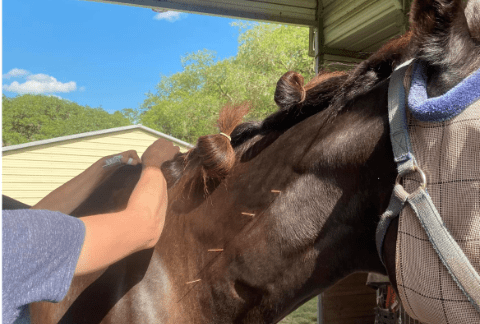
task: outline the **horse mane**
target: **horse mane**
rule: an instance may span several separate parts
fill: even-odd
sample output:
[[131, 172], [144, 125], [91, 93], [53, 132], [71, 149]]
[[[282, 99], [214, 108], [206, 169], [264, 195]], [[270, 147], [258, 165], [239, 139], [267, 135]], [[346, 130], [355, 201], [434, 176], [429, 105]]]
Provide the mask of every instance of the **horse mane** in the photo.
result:
[[250, 108], [248, 104], [245, 103], [237, 106], [226, 105], [221, 109], [217, 123], [219, 130], [218, 134], [202, 136], [197, 140], [197, 145], [186, 153], [177, 153], [172, 160], [164, 162], [161, 167], [169, 188], [173, 187], [186, 174], [190, 174], [188, 183], [184, 182], [184, 187], [194, 188], [198, 187], [202, 187], [204, 192], [208, 194], [208, 181], [218, 182], [225, 178], [235, 162], [235, 153], [230, 140], [227, 136], [231, 135], [236, 126], [241, 122], [243, 118], [248, 112]]
[[352, 99], [369, 91], [379, 83], [389, 77], [396, 66], [411, 58], [414, 52], [411, 46], [412, 33], [410, 32], [391, 40], [351, 71], [339, 71], [333, 72], [321, 71], [304, 87], [304, 79], [300, 74], [291, 71], [284, 74], [277, 83], [274, 98], [279, 110], [266, 118], [263, 122], [241, 125], [233, 132], [232, 141], [235, 147], [256, 135], [263, 135], [273, 130], [282, 132], [309, 117], [329, 108], [332, 117], [347, 105]]
[[277, 83], [274, 98], [279, 110], [269, 116], [261, 122], [248, 122], [239, 124], [249, 109], [247, 104], [236, 106], [226, 106], [221, 110], [217, 124], [221, 132], [231, 136], [231, 142], [226, 136], [219, 134], [202, 136], [198, 140], [196, 147], [185, 153], [179, 153], [171, 160], [166, 162], [161, 166], [169, 187], [179, 187], [179, 191], [186, 198], [190, 198], [194, 195], [205, 197], [226, 177], [236, 161], [236, 148], [257, 135], [265, 135], [273, 131], [283, 132], [309, 117], [330, 107], [333, 115], [355, 97], [370, 90], [381, 81], [389, 77], [395, 66], [405, 59], [412, 34], [408, 33], [389, 42], [365, 61], [359, 64], [353, 71], [345, 72], [332, 72], [322, 71], [317, 75], [305, 86], [303, 77], [299, 74], [291, 71], [284, 74]]

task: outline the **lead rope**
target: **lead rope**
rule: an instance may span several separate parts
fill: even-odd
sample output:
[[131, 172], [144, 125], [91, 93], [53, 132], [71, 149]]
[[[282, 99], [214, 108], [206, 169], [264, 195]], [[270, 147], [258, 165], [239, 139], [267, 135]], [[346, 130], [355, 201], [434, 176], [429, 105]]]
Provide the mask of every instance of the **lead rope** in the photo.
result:
[[[377, 250], [382, 261], [382, 248], [385, 235], [391, 220], [398, 216], [406, 201], [412, 207], [440, 259], [458, 286], [478, 312], [480, 312], [480, 277], [463, 252], [445, 226], [426, 189], [426, 178], [421, 169], [419, 168], [412, 152], [406, 120], [405, 90], [403, 84], [405, 72], [412, 60], [409, 60], [396, 68], [391, 77], [388, 93], [388, 109], [390, 128], [390, 136], [394, 155], [394, 159], [397, 164], [398, 175], [389, 205], [380, 219], [376, 232], [376, 238]], [[422, 176], [422, 184], [410, 195], [399, 182], [405, 175], [416, 172]]]

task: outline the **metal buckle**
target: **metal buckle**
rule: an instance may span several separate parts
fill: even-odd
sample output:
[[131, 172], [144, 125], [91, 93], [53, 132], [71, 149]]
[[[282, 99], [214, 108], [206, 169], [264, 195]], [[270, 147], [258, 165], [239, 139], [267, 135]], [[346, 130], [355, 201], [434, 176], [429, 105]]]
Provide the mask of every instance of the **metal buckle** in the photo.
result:
[[388, 310], [380, 308], [381, 307], [376, 307], [375, 310], [375, 324], [396, 324], [397, 322], [396, 318], [396, 314]]
[[413, 169], [409, 169], [397, 175], [397, 177], [395, 181], [395, 185], [400, 185], [400, 182], [402, 178], [408, 174], [415, 173], [413, 172], [417, 172], [420, 174], [422, 181], [420, 184], [420, 186], [422, 189], [426, 189], [427, 181], [425, 173], [416, 165], [414, 165]]

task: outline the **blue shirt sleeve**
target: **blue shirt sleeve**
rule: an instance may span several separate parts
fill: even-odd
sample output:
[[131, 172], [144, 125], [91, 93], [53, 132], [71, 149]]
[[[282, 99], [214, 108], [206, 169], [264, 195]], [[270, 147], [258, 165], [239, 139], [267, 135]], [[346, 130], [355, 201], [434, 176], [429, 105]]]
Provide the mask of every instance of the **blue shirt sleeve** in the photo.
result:
[[61, 213], [44, 210], [10, 210], [2, 212], [2, 261], [3, 265], [2, 278], [3, 282], [2, 295], [3, 308], [2, 313], [3, 323], [12, 323], [21, 316], [28, 316], [26, 309], [28, 304], [37, 301], [44, 301], [59, 302], [64, 298], [69, 289], [84, 240], [85, 236], [85, 226], [81, 220]]

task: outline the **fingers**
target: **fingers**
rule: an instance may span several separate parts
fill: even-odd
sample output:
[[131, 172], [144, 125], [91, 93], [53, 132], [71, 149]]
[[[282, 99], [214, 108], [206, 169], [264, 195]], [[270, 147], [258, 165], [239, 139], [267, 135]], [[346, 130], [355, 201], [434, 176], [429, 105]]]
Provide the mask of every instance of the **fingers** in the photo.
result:
[[159, 169], [162, 163], [173, 158], [181, 149], [168, 140], [160, 138], [150, 145], [140, 158], [135, 150], [130, 150], [114, 155], [103, 158], [105, 161], [104, 168], [109, 168], [115, 166], [128, 165], [132, 165], [134, 166], [142, 163], [145, 166], [153, 166]]
[[135, 150], [131, 150], [121, 153], [122, 156], [121, 161], [123, 164], [132, 165], [134, 165], [133, 166], [141, 163], [141, 159], [140, 158]]
[[135, 150], [130, 150], [117, 154], [108, 156], [101, 159], [100, 161], [103, 161], [103, 168], [112, 169], [116, 169], [113, 167], [119, 167], [125, 165], [136, 165], [141, 163], [141, 160]]
[[162, 138], [157, 140], [150, 146], [147, 149], [142, 156], [142, 163], [145, 167], [148, 166], [152, 166], [160, 168], [161, 164], [166, 161], [172, 159], [180, 150], [178, 146], [176, 146], [171, 142]]

